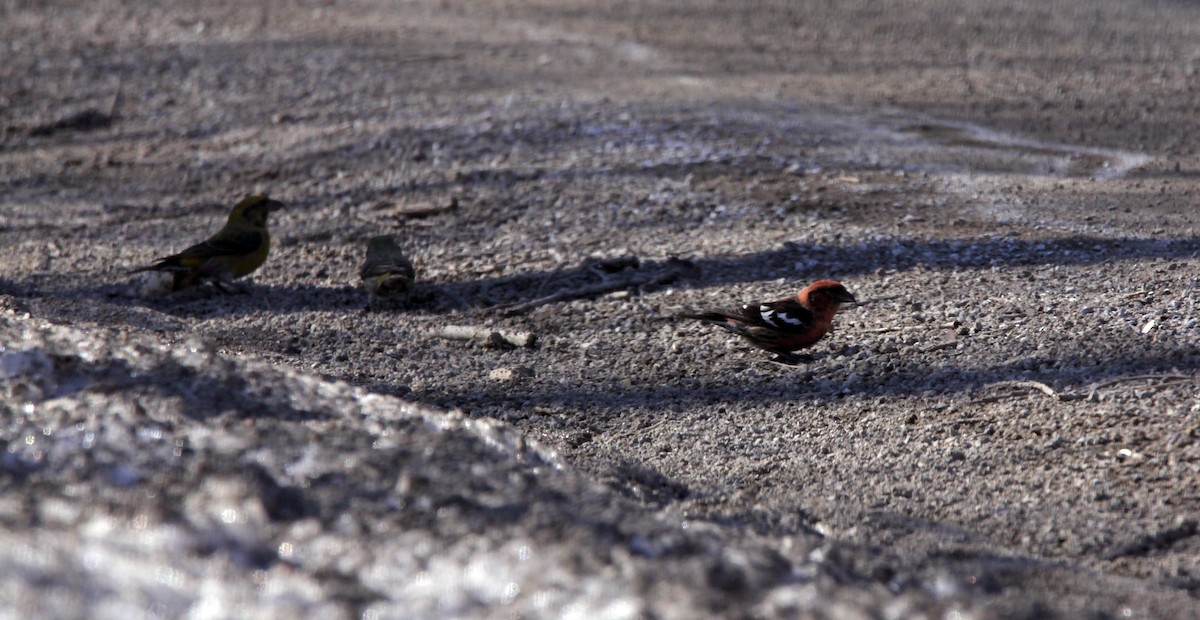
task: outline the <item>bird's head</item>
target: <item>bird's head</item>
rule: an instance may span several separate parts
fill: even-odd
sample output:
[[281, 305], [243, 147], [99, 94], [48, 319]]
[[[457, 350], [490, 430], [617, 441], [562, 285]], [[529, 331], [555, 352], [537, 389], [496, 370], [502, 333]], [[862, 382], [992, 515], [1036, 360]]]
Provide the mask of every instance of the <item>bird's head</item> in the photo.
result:
[[235, 205], [229, 217], [229, 223], [244, 222], [259, 227], [265, 227], [270, 213], [283, 208], [283, 203], [271, 199], [265, 195], [252, 195], [244, 198]]
[[839, 281], [824, 279], [813, 282], [803, 289], [797, 296], [798, 300], [803, 304], [811, 308], [827, 307], [831, 306], [836, 309], [841, 303], [857, 303], [856, 299]]
[[389, 235], [380, 235], [369, 238], [368, 243], [368, 252], [373, 253], [386, 252], [394, 249], [398, 249], [398, 245], [393, 237]]

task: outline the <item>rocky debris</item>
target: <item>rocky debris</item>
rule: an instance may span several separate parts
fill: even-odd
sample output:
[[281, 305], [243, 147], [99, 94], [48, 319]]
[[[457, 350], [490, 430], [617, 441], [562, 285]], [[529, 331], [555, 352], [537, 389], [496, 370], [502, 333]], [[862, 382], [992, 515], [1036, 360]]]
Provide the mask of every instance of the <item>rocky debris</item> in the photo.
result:
[[4, 606], [37, 617], [143, 618], [197, 614], [219, 617], [490, 617], [495, 615], [688, 618], [728, 612], [761, 616], [872, 617], [882, 612], [954, 610], [975, 618], [976, 604], [961, 592], [936, 593], [921, 587], [890, 588], [837, 558], [837, 546], [812, 534], [789, 538], [783, 554], [777, 541], [683, 516], [674, 509], [651, 511], [572, 470], [558, 456], [503, 423], [439, 411], [242, 357], [223, 356], [199, 340], [172, 343], [101, 329], [84, 331], [20, 317], [11, 308], [0, 315], [0, 417], [2, 421], [0, 566], [5, 567]]

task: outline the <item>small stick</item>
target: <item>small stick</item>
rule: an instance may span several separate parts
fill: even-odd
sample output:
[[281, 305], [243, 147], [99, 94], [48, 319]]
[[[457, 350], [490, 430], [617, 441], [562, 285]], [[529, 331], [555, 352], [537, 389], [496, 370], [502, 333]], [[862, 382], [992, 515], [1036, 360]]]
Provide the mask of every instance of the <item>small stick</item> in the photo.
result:
[[928, 325], [914, 325], [890, 326], [861, 330], [861, 333], [876, 334], [897, 331], [930, 330], [928, 329], [950, 329], [960, 326], [954, 322], [948, 322], [930, 326]]
[[1003, 382], [993, 385], [1010, 385], [1014, 387], [1024, 387], [1038, 390], [1050, 397], [1062, 401], [1062, 397], [1051, 387], [1041, 382], [1030, 380]]
[[638, 428], [634, 428], [621, 431], [617, 431], [613, 433], [614, 436], [622, 439], [631, 437], [635, 435], [643, 435], [664, 425], [668, 420], [661, 420], [652, 423], [644, 427]]
[[383, 211], [385, 215], [398, 217], [421, 218], [455, 210], [460, 206], [457, 197], [452, 197], [448, 203], [439, 205], [424, 202], [413, 204], [397, 204], [384, 201], [376, 204], [374, 210]]
[[889, 326], [891, 327], [870, 328], [872, 329], [861, 330], [861, 333], [876, 334], [898, 331], [902, 331], [914, 329], [918, 326]]
[[643, 281], [635, 280], [634, 283], [637, 287], [640, 293], [646, 293], [649, 286], [652, 289], [662, 285], [671, 283], [680, 277], [683, 273], [678, 269], [672, 268], [654, 277]]
[[560, 262], [553, 272], [540, 283], [536, 295], [538, 296], [542, 296], [543, 292], [550, 283], [561, 276], [564, 272], [567, 266], [567, 262]]
[[1094, 384], [1090, 387], [1093, 391], [1120, 383], [1127, 382], [1158, 379], [1178, 381], [1194, 380], [1194, 377], [1180, 374], [1172, 374], [1156, 375], [1148, 374], [1146, 375], [1136, 375], [1118, 378]]
[[1136, 375], [1118, 378], [1098, 383], [1093, 384], [1090, 388], [1087, 398], [1090, 401], [1096, 399], [1097, 394], [1100, 389], [1121, 383], [1134, 381], [1159, 379], [1163, 381], [1160, 386], [1191, 381], [1195, 381], [1196, 377], [1179, 374], [1166, 374], [1164, 375]]
[[108, 104], [105, 116], [110, 119], [115, 118], [116, 112], [118, 105], [121, 101], [123, 88], [123, 78], [118, 78], [117, 87]]
[[598, 295], [634, 287], [641, 289], [650, 286], [656, 286], [668, 283], [680, 277], [682, 271], [678, 268], [668, 268], [652, 277], [629, 277], [609, 280], [595, 284], [569, 289], [564, 289], [545, 296], [521, 302], [492, 306], [490, 310], [501, 310], [507, 315], [518, 314], [545, 305], [565, 300]]
[[495, 306], [492, 308], [501, 310], [508, 315], [518, 314], [534, 308], [564, 300], [597, 295], [627, 288], [635, 284], [632, 280], [623, 279], [614, 281], [601, 283], [572, 289], [564, 289], [548, 295], [518, 303]]
[[[1048, 385], [1037, 381], [1027, 380], [1023, 381], [1004, 381], [992, 384], [990, 386], [999, 387], [1005, 387], [1028, 388], [1035, 389], [1042, 392], [1048, 396], [1057, 400], [1066, 400], [1065, 396], [1061, 395]], [[1008, 394], [982, 398], [971, 401], [972, 404], [978, 404], [995, 402], [1018, 394]]]
[[[954, 424], [972, 424], [986, 421], [986, 418], [977, 416], [973, 417], [969, 417], [942, 421], [936, 425], [938, 426], [946, 426]], [[975, 401], [971, 403], [993, 402], [1003, 399], [997, 397], [993, 397], [989, 399], [982, 399]]]
[[455, 60], [459, 60], [465, 57], [461, 54], [430, 54], [428, 55], [420, 55], [401, 58], [392, 61], [404, 64], [426, 62], [434, 62]]
[[508, 347], [523, 348], [532, 347], [536, 340], [536, 335], [528, 332], [501, 330], [478, 326], [448, 325], [430, 333], [434, 336], [445, 339], [476, 341], [490, 347]]

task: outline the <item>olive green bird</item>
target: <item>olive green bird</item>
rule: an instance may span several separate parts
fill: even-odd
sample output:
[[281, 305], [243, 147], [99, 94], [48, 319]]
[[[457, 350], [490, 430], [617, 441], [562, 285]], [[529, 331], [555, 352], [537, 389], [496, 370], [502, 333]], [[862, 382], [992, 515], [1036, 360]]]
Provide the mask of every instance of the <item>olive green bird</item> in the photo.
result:
[[374, 236], [368, 240], [366, 258], [360, 270], [362, 285], [368, 292], [371, 300], [393, 297], [410, 289], [415, 278], [415, 270], [411, 262], [403, 253], [393, 236]]
[[233, 280], [250, 274], [265, 262], [270, 249], [270, 239], [267, 225], [269, 214], [280, 209], [285, 205], [264, 195], [252, 195], [244, 198], [234, 206], [224, 226], [213, 236], [178, 253], [159, 259], [153, 264], [129, 272], [159, 271], [173, 274], [172, 293], [209, 281], [222, 292], [229, 292], [228, 286]]

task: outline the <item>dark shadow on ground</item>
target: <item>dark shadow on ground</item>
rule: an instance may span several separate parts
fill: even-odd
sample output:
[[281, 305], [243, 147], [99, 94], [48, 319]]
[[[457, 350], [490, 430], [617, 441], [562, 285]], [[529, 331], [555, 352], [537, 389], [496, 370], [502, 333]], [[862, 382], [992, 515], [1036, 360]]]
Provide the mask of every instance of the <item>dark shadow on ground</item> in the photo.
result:
[[[1006, 238], [939, 240], [902, 240], [841, 245], [814, 245], [790, 244], [776, 249], [740, 256], [699, 258], [686, 261], [688, 268], [666, 281], [654, 281], [671, 261], [637, 260], [614, 271], [598, 270], [594, 259], [582, 259], [579, 266], [460, 281], [421, 281], [411, 298], [378, 306], [376, 311], [429, 313], [511, 306], [560, 292], [585, 291], [591, 287], [604, 288], [603, 283], [629, 281], [629, 287], [606, 288], [602, 293], [564, 296], [560, 301], [592, 297], [617, 290], [640, 292], [663, 286], [695, 289], [784, 278], [793, 279], [798, 286], [818, 277], [852, 278], [882, 270], [904, 271], [919, 268], [935, 271], [1047, 265], [1090, 265], [1125, 260], [1167, 259], [1172, 260], [1195, 258], [1200, 252], [1200, 237], [1170, 239], [1072, 236], [1045, 240]], [[176, 316], [209, 317], [263, 311], [286, 313], [308, 310], [353, 310], [366, 308], [366, 294], [354, 286], [333, 287], [300, 283], [285, 285], [247, 285], [244, 294], [223, 294], [208, 285], [162, 297], [143, 298], [131, 296], [121, 284], [106, 284], [73, 289], [36, 291], [17, 282], [4, 282], [10, 294], [33, 297], [46, 296], [97, 298], [118, 305], [142, 306]], [[355, 274], [346, 274], [349, 281], [356, 282]]]
[[[636, 408], [669, 412], [704, 405], [728, 405], [748, 406], [778, 403], [824, 403], [852, 397], [902, 397], [958, 393], [979, 394], [979, 390], [993, 384], [1014, 381], [1036, 381], [1052, 387], [1064, 398], [1084, 398], [1090, 385], [1122, 377], [1172, 373], [1194, 374], [1200, 370], [1200, 352], [1189, 349], [1178, 349], [1164, 353], [1129, 352], [1115, 365], [1090, 365], [1073, 355], [1035, 357], [984, 368], [970, 368], [946, 364], [911, 363], [903, 366], [887, 368], [868, 362], [853, 370], [863, 378], [849, 384], [821, 377], [820, 360], [809, 367], [780, 367], [774, 377], [762, 376], [751, 382], [740, 380], [736, 373], [675, 384], [624, 385], [618, 380], [547, 390], [523, 389], [517, 394], [504, 386], [439, 397], [440, 404], [471, 409], [471, 403], [487, 403], [489, 407], [527, 411], [540, 407], [569, 411], [602, 409], [617, 412]], [[1047, 398], [1042, 393], [1030, 389], [1030, 397]], [[776, 366], [764, 358], [762, 364]], [[1073, 360], [1080, 365], [1065, 365]]]
[[[1027, 240], [1011, 238], [943, 240], [904, 240], [862, 243], [842, 246], [791, 244], [777, 249], [739, 256], [687, 259], [692, 268], [667, 284], [673, 287], [694, 289], [783, 278], [794, 279], [798, 285], [819, 277], [847, 278], [887, 270], [901, 271], [922, 268], [935, 271], [1045, 265], [1089, 265], [1121, 260], [1174, 259], [1194, 258], [1200, 251], [1200, 238], [1192, 237], [1177, 239], [1109, 238], [1076, 236], [1045, 240]], [[481, 308], [522, 303], [564, 289], [564, 284], [573, 284], [567, 290], [601, 282], [601, 275], [588, 279], [589, 261], [583, 260], [580, 266], [562, 270], [541, 270], [475, 280], [427, 283], [434, 298], [413, 308], [434, 313], [453, 308]], [[663, 261], [644, 260], [626, 272], [634, 282], [644, 281], [663, 269]], [[805, 262], [803, 270], [795, 267], [801, 260]]]

